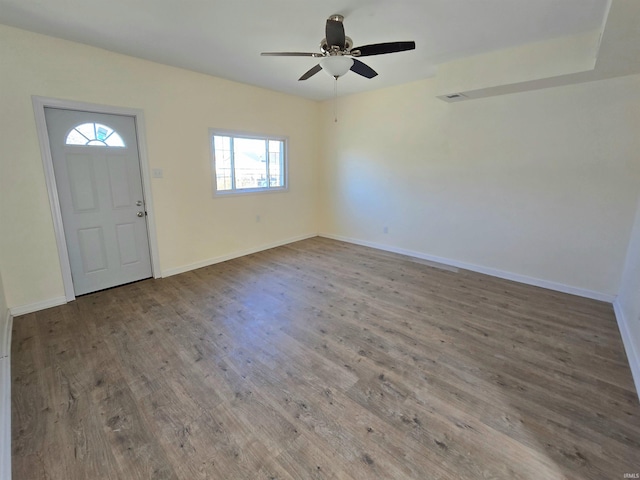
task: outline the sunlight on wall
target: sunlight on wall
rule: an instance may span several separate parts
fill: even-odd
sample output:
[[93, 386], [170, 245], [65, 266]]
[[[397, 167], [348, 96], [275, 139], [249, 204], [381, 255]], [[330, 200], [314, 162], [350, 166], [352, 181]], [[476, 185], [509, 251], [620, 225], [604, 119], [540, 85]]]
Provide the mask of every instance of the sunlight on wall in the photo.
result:
[[435, 99], [435, 81], [427, 80], [341, 99], [341, 119], [337, 124], [331, 121], [331, 103], [324, 102], [324, 131], [327, 139], [322, 162], [321, 233], [417, 252], [610, 296], [617, 293], [640, 186], [640, 162], [635, 152], [640, 151], [640, 100], [639, 96], [640, 76], [449, 104]]

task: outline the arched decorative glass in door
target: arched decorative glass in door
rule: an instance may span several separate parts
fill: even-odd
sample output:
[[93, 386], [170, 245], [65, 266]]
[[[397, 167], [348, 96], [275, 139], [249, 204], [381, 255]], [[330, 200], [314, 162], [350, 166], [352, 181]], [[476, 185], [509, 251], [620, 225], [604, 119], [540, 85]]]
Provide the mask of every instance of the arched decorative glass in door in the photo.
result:
[[85, 145], [96, 146], [119, 147], [125, 147], [125, 144], [121, 136], [113, 129], [105, 125], [97, 123], [85, 123], [76, 126], [68, 133], [65, 143], [67, 145]]

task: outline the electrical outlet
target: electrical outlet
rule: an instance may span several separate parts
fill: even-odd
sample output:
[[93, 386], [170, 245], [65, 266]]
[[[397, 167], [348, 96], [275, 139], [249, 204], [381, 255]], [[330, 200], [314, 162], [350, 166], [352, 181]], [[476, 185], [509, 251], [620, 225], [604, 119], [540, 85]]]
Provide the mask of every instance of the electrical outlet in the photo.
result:
[[155, 178], [163, 178], [163, 170], [160, 168], [154, 168], [152, 171], [152, 177]]
[[389, 228], [388, 226], [384, 226], [383, 228], [383, 232], [384, 234], [388, 234], [389, 232]]
[[261, 215], [256, 215], [256, 223], [260, 223], [261, 221]]

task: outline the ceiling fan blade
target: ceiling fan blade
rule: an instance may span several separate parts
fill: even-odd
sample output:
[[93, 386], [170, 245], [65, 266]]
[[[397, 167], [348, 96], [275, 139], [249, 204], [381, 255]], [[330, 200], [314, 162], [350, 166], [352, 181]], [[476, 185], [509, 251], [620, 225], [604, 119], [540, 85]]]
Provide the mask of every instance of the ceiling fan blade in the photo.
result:
[[260, 56], [280, 56], [303, 57], [321, 57], [324, 55], [320, 53], [300, 52], [262, 52]]
[[379, 74], [370, 67], [362, 62], [354, 58], [353, 60], [353, 64], [350, 69], [352, 71], [360, 75], [369, 79], [373, 78]]
[[[351, 49], [351, 52], [357, 56], [368, 56], [400, 52], [415, 49], [415, 41], [404, 41], [402, 42], [391, 42], [375, 44], [366, 45]], [[361, 52], [358, 54], [355, 52], [357, 51]]]
[[330, 18], [326, 22], [326, 42], [329, 47], [336, 46], [343, 50], [345, 47], [346, 38], [343, 23], [340, 21], [334, 20]]
[[300, 81], [305, 80], [309, 78], [322, 70], [321, 64], [317, 64], [317, 65], [313, 67], [304, 74], [298, 79]]

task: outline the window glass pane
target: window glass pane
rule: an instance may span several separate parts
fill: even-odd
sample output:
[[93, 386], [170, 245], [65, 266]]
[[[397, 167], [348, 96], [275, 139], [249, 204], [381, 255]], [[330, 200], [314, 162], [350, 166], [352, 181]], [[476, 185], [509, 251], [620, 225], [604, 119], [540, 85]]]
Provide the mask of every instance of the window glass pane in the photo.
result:
[[267, 190], [271, 188], [286, 188], [285, 177], [285, 141], [263, 138], [253, 138], [246, 136], [237, 136], [212, 134], [212, 151], [216, 191], [221, 192], [251, 190]]
[[119, 134], [109, 127], [101, 124], [88, 123], [76, 126], [68, 135], [65, 142], [68, 145], [97, 145], [115, 147], [125, 147], [123, 139]]
[[123, 140], [118, 133], [114, 132], [113, 131], [105, 141], [106, 144], [111, 147], [125, 147], [124, 141]]
[[225, 174], [218, 174], [216, 178], [217, 182], [217, 186], [216, 187], [218, 191], [231, 190], [232, 188], [232, 179], [230, 174], [230, 170]]
[[232, 170], [230, 164], [230, 160], [227, 155], [226, 161], [222, 158], [220, 164], [222, 165], [218, 168], [218, 157], [216, 157], [216, 171], [217, 185], [218, 190], [228, 190], [233, 188], [232, 181]]
[[102, 141], [104, 141], [113, 131], [112, 129], [104, 125], [100, 124], [95, 124], [95, 133], [96, 131], [95, 139]]
[[282, 187], [284, 184], [283, 159], [283, 152], [284, 146], [282, 141], [277, 141], [269, 140], [269, 186], [274, 187]]
[[216, 168], [231, 168], [231, 152], [228, 150], [219, 149], [215, 149], [214, 153], [216, 164]]
[[266, 166], [266, 141], [261, 139], [234, 138], [234, 161], [236, 189], [262, 188], [267, 187]]
[[86, 144], [89, 140], [84, 136], [76, 129], [73, 129], [68, 135], [65, 143], [68, 145], [86, 145]]
[[77, 126], [76, 125], [76, 130], [77, 130], [88, 139], [92, 140], [96, 138], [95, 133], [95, 124], [91, 123], [88, 123]]
[[230, 137], [220, 136], [214, 136], [214, 154], [216, 174], [216, 180], [217, 190], [230, 190], [233, 188], [232, 181], [231, 155], [230, 146]]
[[275, 152], [279, 153], [281, 150], [283, 141], [269, 140], [269, 152]]
[[230, 150], [230, 137], [226, 136], [220, 136], [216, 135], [215, 137], [214, 135], [214, 146], [216, 150]]

